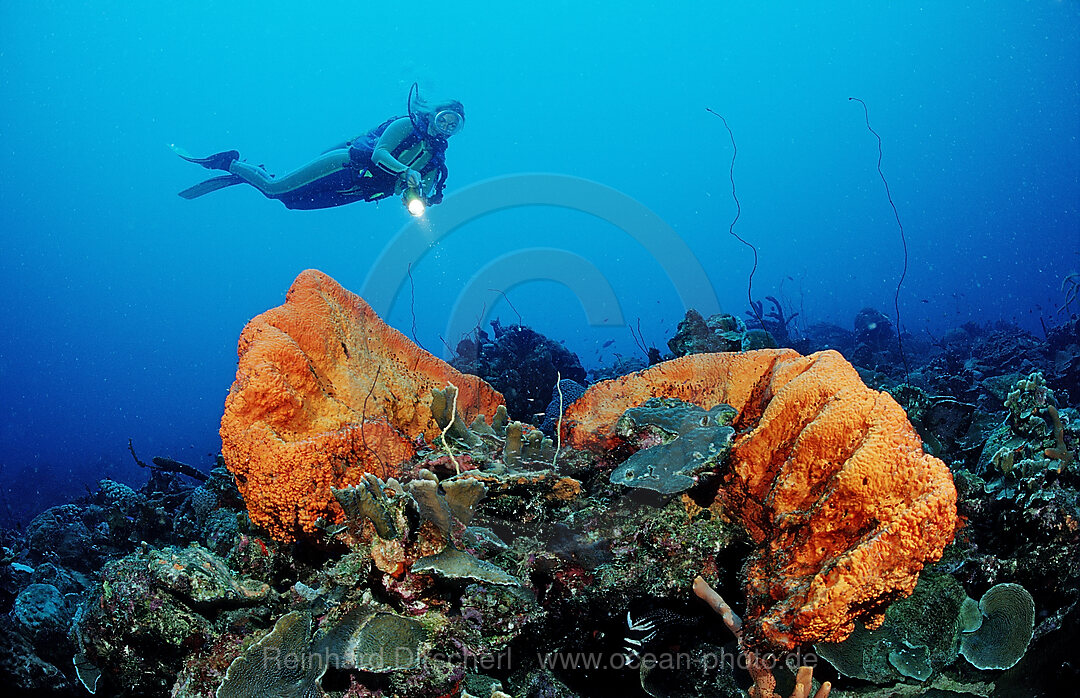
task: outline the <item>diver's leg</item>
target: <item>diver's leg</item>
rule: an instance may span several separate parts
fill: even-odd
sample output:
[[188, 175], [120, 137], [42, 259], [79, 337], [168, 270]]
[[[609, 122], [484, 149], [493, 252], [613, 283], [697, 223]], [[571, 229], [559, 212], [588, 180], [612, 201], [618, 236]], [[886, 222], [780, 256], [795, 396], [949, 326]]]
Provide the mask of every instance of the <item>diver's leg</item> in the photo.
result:
[[271, 192], [275, 179], [261, 167], [253, 166], [247, 163], [237, 160], [229, 164], [228, 172], [239, 177], [245, 182], [260, 190], [265, 195], [272, 198], [274, 196]]
[[272, 177], [263, 169], [238, 160], [230, 163], [229, 172], [238, 176], [261, 191], [268, 198], [278, 198], [300, 188], [311, 184], [328, 175], [338, 173], [351, 163], [347, 149], [339, 149], [325, 153], [307, 164], [285, 175], [278, 177]]

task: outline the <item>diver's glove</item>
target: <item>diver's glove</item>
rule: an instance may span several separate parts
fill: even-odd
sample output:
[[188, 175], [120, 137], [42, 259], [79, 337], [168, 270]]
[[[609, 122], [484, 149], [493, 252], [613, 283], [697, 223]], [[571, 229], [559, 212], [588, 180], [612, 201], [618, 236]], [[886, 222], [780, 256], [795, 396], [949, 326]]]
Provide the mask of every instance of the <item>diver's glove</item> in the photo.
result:
[[422, 175], [417, 171], [407, 167], [400, 175], [406, 187], [412, 189], [419, 189], [422, 182]]

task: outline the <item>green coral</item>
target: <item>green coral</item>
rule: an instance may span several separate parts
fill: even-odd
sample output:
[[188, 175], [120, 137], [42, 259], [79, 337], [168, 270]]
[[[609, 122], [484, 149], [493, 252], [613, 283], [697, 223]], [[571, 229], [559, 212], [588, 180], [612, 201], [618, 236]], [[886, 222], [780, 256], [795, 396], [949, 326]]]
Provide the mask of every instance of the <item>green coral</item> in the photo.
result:
[[363, 604], [353, 607], [339, 606], [327, 614], [318, 630], [313, 633], [313, 617], [310, 611], [298, 610], [290, 612], [278, 619], [272, 631], [250, 646], [230, 664], [224, 680], [216, 693], [216, 698], [321, 698], [326, 695], [320, 683], [328, 668], [347, 670], [352, 669], [373, 673], [384, 673], [413, 668], [418, 665], [426, 633], [419, 621], [382, 610], [378, 605]]
[[[322, 652], [339, 669], [353, 668], [370, 673], [386, 673], [413, 668], [419, 664], [421, 647], [426, 638], [426, 633], [420, 621], [386, 612], [369, 612], [362, 608], [336, 626], [332, 640], [320, 642], [316, 647], [316, 652]], [[339, 627], [349, 632], [336, 632]]]
[[440, 578], [450, 580], [471, 580], [500, 585], [521, 585], [520, 580], [508, 574], [493, 564], [476, 558], [451, 546], [447, 546], [439, 553], [421, 558], [414, 563], [411, 569], [413, 573], [433, 574]]
[[[348, 522], [359, 522], [365, 519], [372, 522], [379, 537], [387, 540], [398, 539], [401, 534], [397, 526], [395, 513], [390, 500], [384, 492], [384, 483], [372, 473], [366, 473], [359, 484], [341, 489], [332, 488], [331, 492], [341, 506]], [[390, 488], [401, 489], [394, 480]]]
[[730, 450], [734, 429], [730, 426], [736, 411], [727, 405], [719, 405], [707, 411], [695, 405], [668, 398], [652, 398], [642, 406], [629, 409], [620, 417], [615, 426], [616, 433], [638, 443], [659, 443], [637, 451], [612, 472], [609, 482], [630, 487], [649, 489], [664, 494], [671, 494], [687, 490], [695, 484], [697, 475], [715, 469]]
[[[462, 417], [455, 408], [457, 392], [456, 386], [448, 385], [444, 390], [433, 389], [431, 409], [433, 417], [442, 433], [436, 440], [436, 445], [455, 462], [459, 451], [465, 450], [476, 464], [500, 464], [510, 467], [525, 465], [531, 463], [551, 463], [555, 455], [554, 443], [541, 432], [520, 422], [510, 421], [504, 405], [498, 406], [489, 426], [482, 415], [478, 415], [470, 425], [466, 425]], [[496, 460], [495, 454], [500, 452], [501, 456]]]
[[912, 596], [893, 603], [886, 612], [883, 624], [877, 630], [866, 630], [860, 623], [848, 639], [840, 643], [815, 645], [815, 650], [843, 675], [883, 684], [894, 683], [902, 677], [925, 681], [953, 663], [960, 654], [979, 669], [1003, 669], [1011, 667], [1023, 656], [1032, 637], [1034, 622], [1034, 606], [1031, 596], [1022, 586], [1015, 584], [1000, 584], [990, 589], [978, 605], [964, 593], [962, 587], [950, 575], [924, 575], [920, 579]]
[[294, 611], [279, 618], [272, 630], [233, 661], [222, 684], [216, 692], [216, 698], [264, 698], [268, 696], [283, 698], [319, 698], [325, 695], [318, 683], [328, 667], [322, 656], [308, 651], [313, 618], [308, 612]]
[[893, 603], [886, 612], [884, 621], [878, 629], [868, 631], [860, 623], [848, 639], [840, 643], [817, 643], [815, 650], [844, 675], [883, 684], [893, 683], [903, 677], [925, 681], [937, 671], [955, 662], [959, 649], [962, 611], [967, 597], [959, 583], [951, 575], [923, 573], [912, 595]]
[[1016, 434], [1025, 437], [1041, 439], [1047, 435], [1048, 427], [1042, 415], [1048, 405], [1055, 404], [1053, 391], [1048, 388], [1041, 372], [1033, 372], [1025, 379], [1018, 380], [1008, 394], [1004, 403], [1009, 412], [1008, 421]]
[[1034, 603], [1030, 593], [1023, 586], [1013, 583], [997, 584], [987, 591], [979, 602], [982, 620], [978, 628], [963, 635], [960, 652], [977, 669], [1007, 669], [1015, 665], [1025, 654], [1033, 635], [1035, 615]]

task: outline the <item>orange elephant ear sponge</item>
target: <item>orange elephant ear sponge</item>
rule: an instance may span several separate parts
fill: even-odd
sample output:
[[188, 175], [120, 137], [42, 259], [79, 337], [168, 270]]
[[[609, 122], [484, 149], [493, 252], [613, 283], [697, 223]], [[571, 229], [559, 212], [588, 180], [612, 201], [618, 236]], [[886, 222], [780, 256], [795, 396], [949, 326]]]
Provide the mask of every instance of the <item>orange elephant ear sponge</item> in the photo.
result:
[[744, 525], [757, 547], [745, 566], [747, 609], [743, 639], [759, 649], [789, 649], [806, 642], [837, 642], [849, 636], [857, 617], [871, 627], [880, 622], [888, 603], [911, 593], [924, 564], [938, 559], [952, 538], [956, 519], [956, 492], [949, 469], [941, 461], [923, 452], [921, 441], [900, 406], [887, 394], [866, 388], [853, 367], [834, 350], [803, 357], [790, 350], [761, 350], [738, 354], [696, 354], [659, 364], [645, 371], [592, 386], [564, 415], [565, 434], [572, 444], [596, 449], [617, 446], [612, 417], [652, 396], [676, 397], [708, 409], [723, 401], [738, 409], [737, 434], [718, 500]]
[[492, 417], [503, 396], [477, 377], [463, 374], [420, 348], [379, 319], [367, 303], [318, 270], [302, 271], [289, 289], [284, 304], [260, 314], [246, 325], [238, 342], [238, 373], [226, 401], [220, 430], [226, 464], [235, 477], [253, 522], [266, 528], [278, 540], [287, 541], [315, 532], [318, 519], [338, 520], [342, 512], [330, 490], [358, 483], [366, 471], [383, 478], [398, 475], [400, 465], [415, 454], [415, 440], [423, 435], [430, 440], [440, 433], [431, 413], [431, 390], [451, 383], [458, 387], [457, 411], [467, 422], [482, 414]]

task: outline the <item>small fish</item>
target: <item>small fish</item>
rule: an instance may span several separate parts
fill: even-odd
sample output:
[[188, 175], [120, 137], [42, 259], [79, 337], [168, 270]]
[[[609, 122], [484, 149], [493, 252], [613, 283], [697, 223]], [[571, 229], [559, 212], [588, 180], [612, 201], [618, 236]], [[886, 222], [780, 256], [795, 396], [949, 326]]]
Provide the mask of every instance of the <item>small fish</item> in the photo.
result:
[[647, 614], [636, 620], [632, 616], [628, 610], [626, 617], [627, 631], [624, 637], [623, 648], [623, 655], [626, 664], [632, 664], [641, 658], [645, 643], [655, 637], [658, 632], [658, 620], [653, 618], [651, 614]]
[[614, 343], [614, 340], [608, 340], [603, 344], [601, 348], [606, 348], [610, 346]]
[[655, 638], [667, 627], [694, 625], [695, 620], [664, 609], [654, 609], [635, 619], [628, 610], [626, 617], [627, 630], [624, 636], [622, 655], [626, 666], [641, 660], [646, 644]]
[[930, 300], [928, 299], [921, 299], [921, 301], [919, 302], [926, 303], [930, 303]]

